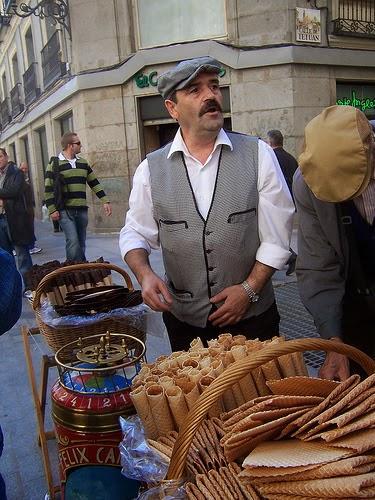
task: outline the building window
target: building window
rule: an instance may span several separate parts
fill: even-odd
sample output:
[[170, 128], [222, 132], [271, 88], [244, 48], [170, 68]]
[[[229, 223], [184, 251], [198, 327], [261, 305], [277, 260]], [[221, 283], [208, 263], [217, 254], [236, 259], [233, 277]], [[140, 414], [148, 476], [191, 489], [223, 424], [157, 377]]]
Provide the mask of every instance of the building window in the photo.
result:
[[36, 131], [38, 136], [39, 144], [40, 156], [42, 163], [44, 173], [48, 164], [48, 149], [46, 131], [45, 127], [42, 127]]
[[62, 137], [66, 132], [71, 132], [74, 130], [73, 125], [73, 117], [72, 113], [69, 113], [60, 118], [59, 117], [60, 131]]
[[340, 35], [375, 38], [375, 4], [374, 0], [335, 0], [333, 4], [333, 33], [336, 35]]
[[20, 82], [19, 74], [18, 59], [17, 54], [15, 54], [12, 59], [12, 63], [13, 79], [14, 85], [15, 85]]
[[25, 35], [25, 40], [26, 54], [28, 68], [34, 61], [35, 63], [35, 56], [33, 40], [32, 31], [31, 26], [30, 26]]
[[2, 88], [3, 100], [5, 100], [8, 95], [8, 90], [6, 76], [5, 71], [2, 75], [1, 79], [2, 83]]
[[164, 0], [161, 2], [155, 2], [155, 0], [137, 0], [137, 9], [139, 44], [141, 48], [163, 45], [173, 43], [202, 39], [221, 38], [227, 35], [226, 22], [225, 0]]
[[16, 164], [17, 164], [17, 160], [16, 149], [15, 143], [14, 142], [9, 144], [9, 156], [11, 160], [12, 161]]

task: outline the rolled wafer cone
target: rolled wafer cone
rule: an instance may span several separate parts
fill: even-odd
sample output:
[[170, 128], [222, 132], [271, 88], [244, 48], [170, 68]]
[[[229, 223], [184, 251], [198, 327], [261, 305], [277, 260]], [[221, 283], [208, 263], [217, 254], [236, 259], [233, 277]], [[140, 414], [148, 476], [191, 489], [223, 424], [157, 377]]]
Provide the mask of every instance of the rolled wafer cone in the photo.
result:
[[182, 424], [185, 419], [188, 412], [188, 408], [185, 399], [184, 395], [180, 387], [176, 386], [173, 386], [166, 389], [166, 394], [168, 401], [169, 406], [176, 424], [176, 427], [179, 428]]
[[297, 375], [292, 356], [289, 354], [278, 357], [277, 361], [279, 365], [281, 373], [283, 377], [283, 378], [292, 377]]
[[196, 476], [196, 482], [197, 486], [199, 489], [204, 495], [206, 499], [211, 500], [217, 500], [214, 487], [209, 482], [206, 476], [202, 474], [203, 475], [200, 475]]
[[159, 383], [165, 390], [169, 388], [174, 386], [174, 382], [173, 378], [164, 375], [159, 377]]
[[296, 353], [292, 353], [293, 359], [294, 364], [297, 372], [297, 375], [304, 376], [308, 376], [308, 371], [305, 362], [304, 357], [302, 352], [294, 352]]
[[196, 368], [191, 368], [188, 373], [188, 376], [189, 380], [190, 380], [196, 384], [198, 384], [198, 382], [202, 375], [200, 370]]
[[209, 356], [210, 354], [211, 358], [215, 358], [220, 355], [223, 351], [221, 346], [212, 346], [208, 348]]
[[166, 359], [158, 363], [158, 369], [162, 370], [163, 372], [167, 371], [170, 367], [170, 363], [168, 359]]
[[279, 370], [277, 362], [273, 360], [272, 360], [267, 363], [263, 364], [261, 367], [265, 381], [281, 379], [283, 377], [282, 376]]
[[[232, 389], [227, 389], [223, 394], [221, 398], [221, 403], [225, 411], [228, 411], [233, 409], [237, 407], [237, 404], [235, 399], [233, 393]], [[224, 370], [223, 362], [222, 359], [217, 358], [219, 359], [214, 359], [214, 360], [211, 365], [215, 374], [215, 377], [218, 377]]]
[[[239, 385], [242, 393], [246, 402], [253, 399], [259, 395], [256, 386], [250, 373], [249, 373], [239, 381]], [[234, 345], [231, 349], [231, 352], [235, 361], [245, 358], [247, 356], [246, 347], [243, 343], [238, 345]]]
[[138, 415], [143, 423], [144, 428], [146, 437], [149, 438], [156, 439], [158, 435], [158, 431], [152, 414], [150, 408], [147, 397], [145, 388], [142, 385], [134, 390], [130, 393], [130, 397], [133, 403]]
[[148, 439], [149, 444], [154, 448], [161, 453], [166, 457], [169, 459], [171, 458], [172, 454], [172, 448], [156, 440], [150, 439]]
[[208, 477], [212, 484], [215, 486], [220, 497], [224, 499], [230, 499], [231, 497], [231, 492], [227, 485], [227, 484], [216, 470], [210, 470], [208, 473]]
[[179, 375], [184, 375], [189, 376], [189, 372], [193, 369], [191, 366], [187, 366], [187, 367], [180, 368], [176, 370], [176, 373]]
[[[330, 430], [313, 436], [315, 438], [320, 437], [318, 438], [322, 439], [327, 442], [331, 442], [334, 447], [334, 441], [348, 434], [354, 433], [357, 431], [364, 429], [368, 429], [375, 426], [375, 411], [371, 412], [373, 413], [366, 414], [360, 417], [344, 426], [339, 429]], [[374, 445], [375, 448], [375, 442]]]
[[188, 350], [193, 351], [198, 350], [204, 348], [203, 342], [202, 341], [200, 337], [195, 338], [190, 344], [190, 349]]
[[[211, 417], [217, 417], [222, 413], [223, 409], [220, 398], [211, 406], [207, 414]], [[206, 375], [200, 378], [199, 382], [198, 382], [202, 392], [215, 380], [214, 377]]]
[[210, 356], [204, 356], [200, 358], [199, 365], [200, 369], [211, 369], [211, 360]]
[[219, 334], [217, 339], [219, 343], [220, 344], [221, 344], [228, 347], [229, 350], [232, 344], [232, 334], [228, 333], [221, 333], [223, 334]]
[[219, 474], [226, 483], [230, 491], [232, 496], [228, 498], [244, 499], [241, 490], [239, 486], [228, 467], [221, 467], [219, 470]]
[[196, 370], [199, 366], [199, 361], [196, 359], [194, 359], [190, 357], [188, 359], [184, 360], [182, 364], [182, 368], [190, 367], [191, 368], [196, 368]]
[[147, 400], [148, 400], [150, 409], [156, 426], [158, 431], [158, 436], [162, 436], [167, 434], [170, 431], [175, 429], [174, 423], [170, 412], [167, 400], [165, 395], [164, 390], [161, 386], [157, 385], [152, 385], [146, 389]]
[[237, 334], [232, 337], [232, 345], [245, 345], [247, 339], [245, 335]]
[[185, 486], [186, 493], [189, 500], [205, 500], [205, 496], [204, 495], [195, 484], [191, 483], [187, 483]]
[[149, 375], [145, 377], [144, 380], [145, 384], [147, 382], [151, 382], [158, 383], [159, 381], [159, 377], [156, 375]]
[[200, 369], [200, 372], [201, 376], [209, 376], [215, 378], [216, 378], [216, 376], [214, 370], [211, 365], [208, 366]]
[[195, 383], [189, 380], [185, 380], [187, 381], [180, 381], [180, 383], [175, 385], [178, 385], [182, 390], [183, 391], [186, 403], [189, 410], [191, 409], [199, 397], [200, 395], [198, 387]]
[[301, 376], [296, 376], [278, 380], [267, 380], [266, 383], [271, 390], [273, 394], [292, 395], [306, 395], [327, 397], [339, 384], [339, 382], [323, 379]]
[[251, 373], [253, 379], [258, 393], [261, 396], [265, 396], [270, 394], [271, 392], [267, 385], [266, 386], [266, 381], [261, 367], [259, 367], [252, 370]]

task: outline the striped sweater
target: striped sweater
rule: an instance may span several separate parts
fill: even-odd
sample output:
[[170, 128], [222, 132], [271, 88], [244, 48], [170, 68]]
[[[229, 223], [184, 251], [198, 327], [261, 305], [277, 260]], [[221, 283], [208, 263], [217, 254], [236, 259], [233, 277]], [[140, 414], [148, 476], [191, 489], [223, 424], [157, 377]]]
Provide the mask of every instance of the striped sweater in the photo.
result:
[[[103, 203], [108, 203], [109, 201], [106, 195], [94, 173], [87, 161], [81, 157], [77, 157], [76, 164], [76, 168], [72, 168], [68, 160], [59, 160], [59, 171], [63, 176], [65, 181], [64, 190], [64, 194], [65, 206], [68, 208], [87, 207], [86, 194], [86, 182], [92, 190], [101, 201]], [[57, 210], [55, 203], [53, 188], [54, 181], [53, 176], [53, 164], [52, 162], [47, 165], [45, 176], [45, 199], [46, 205], [50, 214]]]

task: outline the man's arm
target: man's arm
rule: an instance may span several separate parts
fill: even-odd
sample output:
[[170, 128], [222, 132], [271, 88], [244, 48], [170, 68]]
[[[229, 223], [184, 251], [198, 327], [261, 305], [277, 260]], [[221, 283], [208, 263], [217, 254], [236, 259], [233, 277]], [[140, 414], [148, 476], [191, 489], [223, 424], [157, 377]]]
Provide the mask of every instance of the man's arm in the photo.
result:
[[44, 197], [47, 208], [52, 220], [59, 220], [59, 213], [56, 206], [56, 202], [54, 194], [54, 182], [53, 167], [53, 163], [49, 163], [46, 168], [45, 175], [45, 192]]
[[[334, 204], [320, 202], [313, 195], [304, 182], [301, 172], [298, 169], [294, 177], [293, 188], [297, 209], [299, 223], [298, 234], [298, 254], [296, 270], [299, 291], [302, 302], [313, 318], [317, 329], [322, 338], [328, 339], [341, 340], [342, 308], [342, 303], [345, 291], [345, 280], [343, 266], [339, 258], [339, 250], [340, 244], [336, 208]], [[336, 353], [328, 353], [325, 361], [320, 371], [320, 376], [332, 379], [336, 378], [343, 380], [349, 376], [349, 365], [346, 357]]]
[[93, 191], [103, 204], [103, 210], [106, 216], [111, 216], [112, 212], [112, 208], [110, 203], [99, 181], [95, 175], [91, 167], [87, 165], [88, 174], [87, 177], [87, 183], [91, 189]]
[[168, 311], [172, 302], [172, 298], [163, 280], [154, 273], [150, 265], [147, 251], [143, 249], [134, 249], [126, 253], [125, 260], [135, 275], [142, 289], [142, 296], [145, 303], [155, 311]]
[[[246, 280], [257, 294], [261, 291], [276, 269], [281, 269], [290, 256], [289, 247], [292, 228], [293, 217], [295, 209], [288, 188], [273, 150], [262, 141], [259, 141], [258, 152], [258, 190], [259, 194], [258, 213], [258, 230], [260, 243], [256, 256], [256, 261]], [[223, 326], [236, 323], [242, 319], [251, 305], [247, 294], [241, 283], [226, 288], [211, 299], [211, 303], [226, 301], [208, 318], [215, 325]]]

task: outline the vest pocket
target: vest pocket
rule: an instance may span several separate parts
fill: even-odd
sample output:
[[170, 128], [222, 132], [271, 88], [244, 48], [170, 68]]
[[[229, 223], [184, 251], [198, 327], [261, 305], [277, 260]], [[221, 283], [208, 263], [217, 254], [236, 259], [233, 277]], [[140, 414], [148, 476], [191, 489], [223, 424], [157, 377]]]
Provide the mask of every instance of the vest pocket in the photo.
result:
[[228, 218], [227, 222], [231, 224], [233, 224], [240, 223], [245, 224], [252, 220], [255, 217], [256, 213], [256, 209], [255, 207], [246, 210], [233, 213], [228, 216]]
[[180, 220], [178, 221], [169, 220], [163, 219], [159, 219], [159, 225], [160, 229], [165, 231], [170, 232], [178, 231], [183, 229], [187, 229], [188, 227], [187, 221]]

